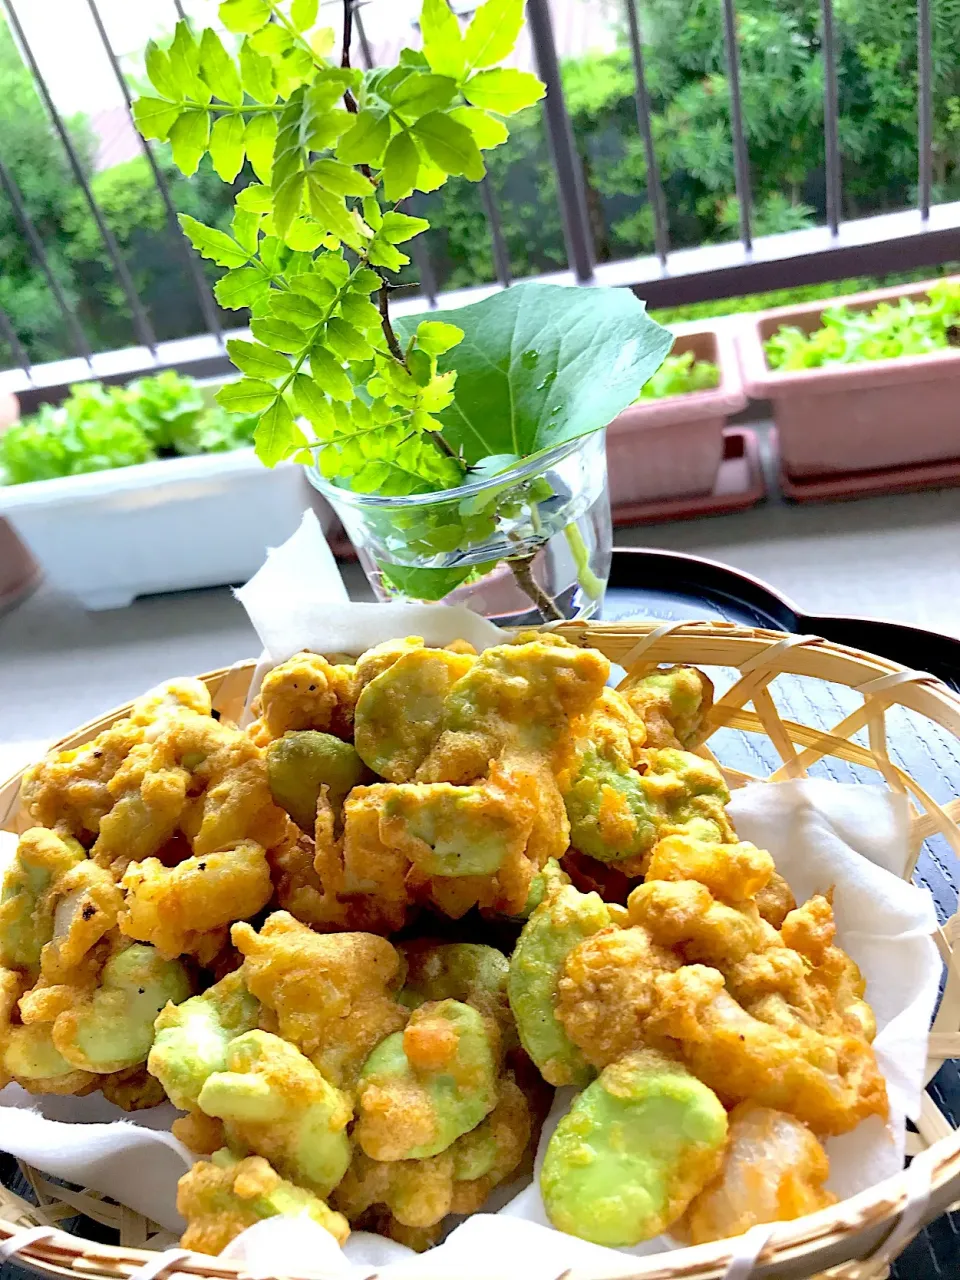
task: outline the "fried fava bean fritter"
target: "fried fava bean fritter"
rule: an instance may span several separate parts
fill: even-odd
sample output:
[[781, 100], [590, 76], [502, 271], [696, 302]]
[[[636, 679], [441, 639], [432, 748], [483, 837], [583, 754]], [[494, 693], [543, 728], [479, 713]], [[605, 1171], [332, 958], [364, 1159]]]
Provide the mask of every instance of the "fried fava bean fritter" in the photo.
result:
[[469, 1005], [449, 999], [421, 1005], [412, 1015], [406, 1029], [381, 1040], [363, 1066], [357, 1087], [358, 1119], [353, 1136], [363, 1151], [374, 1160], [392, 1161], [429, 1158], [447, 1149], [455, 1140], [477, 1126], [496, 1104], [500, 1048], [497, 1025]]
[[282, 1178], [265, 1159], [255, 1156], [239, 1159], [227, 1150], [215, 1152], [210, 1161], [200, 1161], [179, 1180], [176, 1209], [188, 1223], [180, 1242], [183, 1247], [201, 1253], [217, 1255], [245, 1229], [264, 1219], [277, 1216], [296, 1218], [306, 1216], [330, 1232], [341, 1245], [349, 1235], [349, 1226], [342, 1215], [331, 1210], [322, 1199]]
[[251, 1030], [231, 1039], [226, 1048], [224, 1070], [210, 1074], [199, 1091], [198, 1106], [205, 1115], [222, 1120], [229, 1148], [263, 1156], [282, 1175], [319, 1196], [326, 1196], [338, 1184], [351, 1160], [351, 1146], [345, 1130], [354, 1113], [347, 1097], [330, 1083], [296, 1047], [270, 1032]]
[[199, 1106], [200, 1091], [212, 1073], [226, 1070], [228, 1045], [238, 1036], [257, 1027], [260, 1010], [259, 1001], [246, 990], [241, 973], [233, 972], [205, 991], [178, 1004], [168, 1003], [156, 1018], [154, 1042], [147, 1061], [148, 1071], [160, 1081], [167, 1095], [177, 1108], [194, 1112]]
[[727, 1137], [727, 1116], [717, 1096], [682, 1066], [650, 1049], [628, 1054], [610, 1066], [577, 1097], [548, 1142], [540, 1182], [546, 1211], [554, 1226], [595, 1243], [615, 1247], [628, 1247], [654, 1237], [670, 1227], [720, 1168]]
[[247, 923], [233, 926], [232, 939], [244, 957], [242, 973], [246, 988], [276, 1017], [278, 1033], [302, 1050], [333, 1084], [351, 1086], [372, 1049], [389, 1035], [405, 1027], [410, 1012], [396, 999], [403, 978], [401, 957], [387, 940], [368, 933], [317, 934], [285, 912], [274, 912], [257, 934]]
[[91, 741], [78, 747], [52, 753], [24, 773], [20, 793], [23, 808], [38, 825], [67, 832], [79, 838], [86, 845], [96, 836], [102, 819], [116, 803], [109, 784], [133, 749], [148, 741], [160, 728], [184, 715], [210, 716], [211, 709], [210, 694], [203, 682], [193, 679], [178, 679], [149, 691], [134, 703], [129, 717], [117, 721]]
[[657, 669], [620, 687], [624, 698], [644, 723], [646, 730], [646, 746], [653, 748], [677, 748], [693, 752], [706, 735], [707, 718], [713, 703], [714, 685], [704, 673], [695, 667], [679, 665]]
[[[447, 1214], [477, 1212], [493, 1189], [517, 1169], [534, 1133], [534, 1118], [528, 1099], [509, 1072], [499, 1080], [497, 1105], [477, 1126], [457, 1139], [444, 1151], [429, 1158], [388, 1161], [373, 1160], [359, 1148], [348, 1171], [332, 1196], [333, 1204], [358, 1227], [371, 1209], [381, 1205], [402, 1228], [426, 1230], [437, 1226]], [[392, 1238], [400, 1238], [393, 1230], [387, 1230]]]

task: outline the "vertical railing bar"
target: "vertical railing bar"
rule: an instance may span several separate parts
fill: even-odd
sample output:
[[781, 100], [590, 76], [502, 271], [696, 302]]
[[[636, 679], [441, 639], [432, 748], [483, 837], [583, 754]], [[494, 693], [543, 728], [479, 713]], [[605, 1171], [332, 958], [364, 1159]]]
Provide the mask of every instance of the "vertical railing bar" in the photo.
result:
[[134, 327], [140, 342], [156, 354], [157, 342], [147, 314], [140, 301], [128, 269], [119, 251], [119, 247], [96, 202], [69, 134], [55, 107], [47, 85], [21, 25], [12, 0], [3, 0], [16, 39], [26, 58], [37, 88], [66, 153], [71, 169], [89, 207], [129, 306]]
[[641, 34], [635, 0], [626, 0], [626, 6], [635, 76], [635, 94], [638, 124], [644, 147], [646, 166], [646, 189], [654, 221], [654, 240], [656, 252], [662, 264], [666, 265], [669, 248], [668, 224], [665, 199], [656, 154], [652, 130], [650, 101], [646, 83]]
[[421, 289], [431, 308], [436, 306], [438, 288], [436, 276], [430, 256], [422, 242], [422, 237], [417, 236], [409, 243], [410, 253], [420, 277], [420, 283]]
[[739, 208], [740, 237], [745, 250], [749, 251], [752, 247], [751, 216], [751, 191], [749, 159], [744, 132], [739, 72], [739, 58], [734, 7], [734, 0], [722, 0], [724, 24], [724, 36], [730, 88], [730, 106], [735, 165], [735, 185]]
[[130, 120], [133, 125], [138, 142], [151, 170], [157, 189], [162, 201], [177, 248], [186, 266], [206, 324], [208, 329], [223, 347], [222, 328], [212, 293], [199, 260], [190, 247], [180, 228], [175, 207], [165, 178], [148, 141], [141, 136], [135, 126], [132, 109], [132, 99], [121, 67], [112, 47], [95, 0], [87, 0], [89, 9], [109, 61], [126, 103]]
[[92, 352], [83, 330], [68, 303], [61, 286], [52, 269], [41, 239], [25, 205], [15, 179], [0, 160], [0, 183], [3, 187], [13, 209], [15, 217], [20, 224], [63, 317], [71, 337], [76, 353], [91, 363]]
[[9, 346], [16, 361], [24, 371], [32, 386], [33, 382], [30, 360], [17, 335], [4, 309], [0, 306], [0, 336]]
[[565, 102], [556, 51], [548, 0], [527, 0], [527, 17], [539, 76], [547, 88], [543, 106], [557, 180], [559, 201], [569, 264], [580, 283], [592, 281], [594, 272], [594, 253], [582, 169], [574, 143], [571, 124]]
[[372, 69], [374, 63], [373, 52], [367, 36], [361, 14], [362, 5], [355, 0], [353, 8], [354, 27], [360, 46], [362, 59], [367, 69]]
[[822, 0], [822, 42], [824, 61], [824, 118], [825, 140], [826, 202], [828, 227], [835, 237], [838, 233], [842, 212], [841, 162], [839, 140], [839, 116], [835, 36], [832, 0]]
[[491, 234], [493, 257], [496, 277], [501, 286], [506, 287], [510, 285], [512, 278], [507, 247], [503, 236], [500, 216], [489, 173], [479, 183], [480, 193]]
[[918, 0], [918, 150], [919, 156], [918, 179], [918, 202], [921, 218], [925, 221], [929, 219], [932, 196], [932, 41], [930, 0]]

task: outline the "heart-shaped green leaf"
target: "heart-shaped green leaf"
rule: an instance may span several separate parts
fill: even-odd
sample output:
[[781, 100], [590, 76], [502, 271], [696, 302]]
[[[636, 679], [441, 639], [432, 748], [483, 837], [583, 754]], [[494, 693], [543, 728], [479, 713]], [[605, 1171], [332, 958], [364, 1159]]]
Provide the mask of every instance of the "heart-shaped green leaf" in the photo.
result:
[[[512, 454], [526, 458], [602, 428], [633, 401], [669, 351], [674, 336], [647, 315], [643, 304], [627, 289], [567, 287], [527, 281], [466, 307], [443, 312], [444, 319], [464, 330], [464, 340], [438, 359], [438, 371], [456, 370], [455, 400], [439, 413], [445, 439], [472, 466], [491, 455]], [[427, 315], [396, 318], [395, 327], [405, 343]]]

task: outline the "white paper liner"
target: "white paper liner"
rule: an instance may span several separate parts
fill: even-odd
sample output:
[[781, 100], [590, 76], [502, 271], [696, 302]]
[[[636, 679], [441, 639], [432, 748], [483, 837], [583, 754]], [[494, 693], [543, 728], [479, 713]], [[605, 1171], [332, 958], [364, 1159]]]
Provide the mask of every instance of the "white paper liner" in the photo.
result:
[[[865, 1189], [902, 1168], [906, 1118], [919, 1115], [928, 1032], [942, 967], [931, 935], [937, 924], [930, 895], [898, 878], [907, 864], [909, 811], [906, 798], [881, 788], [806, 780], [751, 785], [736, 792], [729, 810], [740, 836], [768, 849], [799, 900], [833, 887], [839, 942], [861, 966], [878, 1023], [876, 1053], [891, 1095], [891, 1124], [872, 1120], [826, 1145], [831, 1157], [830, 1186], [841, 1198]], [[630, 1274], [630, 1259], [672, 1247], [664, 1237], [629, 1250], [608, 1250], [550, 1228], [535, 1179], [497, 1212], [474, 1214], [454, 1230], [443, 1244], [423, 1255], [369, 1233], [355, 1232], [342, 1252], [328, 1233], [309, 1220], [269, 1219], [241, 1234], [225, 1252], [257, 1275], [321, 1272], [360, 1280], [373, 1272], [393, 1280], [432, 1276], [522, 1276], [524, 1280], [553, 1280], [573, 1266], [600, 1277]], [[0, 1130], [4, 1149], [44, 1171], [104, 1193], [176, 1232], [183, 1226], [175, 1208], [176, 1181], [192, 1159], [167, 1130], [174, 1111], [168, 1106], [127, 1116], [101, 1098], [34, 1098], [12, 1084], [0, 1093]], [[298, 531], [238, 594], [264, 644], [259, 674], [301, 649], [356, 654], [381, 641], [416, 633], [434, 645], [466, 637], [480, 650], [502, 639], [496, 627], [466, 610], [444, 606], [350, 604], [315, 516], [307, 512]], [[536, 1155], [539, 1170], [547, 1139], [574, 1095], [559, 1090]], [[0, 832], [0, 869], [16, 848], [16, 836]]]

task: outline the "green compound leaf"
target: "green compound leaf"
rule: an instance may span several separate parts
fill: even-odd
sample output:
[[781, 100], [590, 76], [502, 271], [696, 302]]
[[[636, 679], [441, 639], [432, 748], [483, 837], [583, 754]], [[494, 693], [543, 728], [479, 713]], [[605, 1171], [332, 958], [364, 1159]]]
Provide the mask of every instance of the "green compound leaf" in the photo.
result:
[[[444, 312], [444, 318], [464, 331], [462, 343], [438, 358], [438, 371], [457, 370], [453, 404], [438, 412], [446, 441], [472, 466], [491, 455], [512, 454], [526, 458], [602, 428], [633, 400], [670, 350], [674, 335], [649, 318], [642, 303], [628, 290], [600, 287], [588, 289], [523, 282], [470, 306]], [[427, 316], [399, 317], [394, 325], [403, 342], [409, 339]]]
[[545, 95], [545, 86], [534, 74], [510, 68], [499, 68], [480, 72], [470, 78], [464, 87], [464, 95], [474, 106], [494, 111], [503, 115], [511, 115], [540, 100]]

